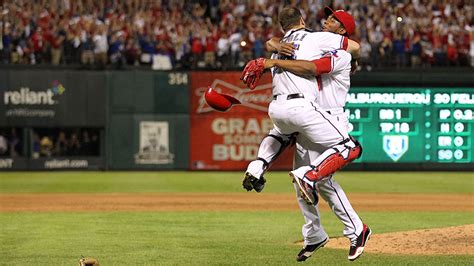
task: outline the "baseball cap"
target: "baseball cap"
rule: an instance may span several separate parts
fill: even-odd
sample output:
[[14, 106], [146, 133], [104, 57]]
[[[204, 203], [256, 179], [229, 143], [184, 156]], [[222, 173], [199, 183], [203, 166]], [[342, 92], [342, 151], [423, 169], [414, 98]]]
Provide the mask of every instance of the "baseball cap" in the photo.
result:
[[328, 18], [331, 14], [332, 15], [342, 24], [345, 29], [348, 36], [352, 35], [354, 33], [355, 29], [355, 21], [353, 17], [350, 14], [343, 10], [339, 10], [333, 11], [330, 7], [326, 6], [323, 10]]
[[209, 106], [216, 110], [224, 112], [228, 110], [230, 108], [235, 104], [240, 104], [241, 102], [237, 99], [229, 95], [223, 94], [216, 91], [211, 87], [209, 86], [207, 91], [205, 92], [204, 96], [205, 100]]

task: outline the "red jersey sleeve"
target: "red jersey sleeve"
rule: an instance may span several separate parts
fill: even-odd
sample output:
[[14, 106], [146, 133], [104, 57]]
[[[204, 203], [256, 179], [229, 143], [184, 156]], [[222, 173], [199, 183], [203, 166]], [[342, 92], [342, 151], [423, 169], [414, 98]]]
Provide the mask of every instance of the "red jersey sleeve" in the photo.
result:
[[330, 56], [326, 56], [328, 57], [324, 57], [316, 60], [311, 61], [315, 64], [316, 68], [316, 75], [326, 74], [332, 71], [332, 61]]

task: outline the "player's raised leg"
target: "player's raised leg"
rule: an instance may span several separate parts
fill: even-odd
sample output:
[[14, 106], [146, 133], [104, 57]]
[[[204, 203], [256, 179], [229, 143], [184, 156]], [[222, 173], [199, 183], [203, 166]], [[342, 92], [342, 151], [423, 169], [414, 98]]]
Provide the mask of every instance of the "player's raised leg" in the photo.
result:
[[348, 137], [338, 144], [330, 148], [325, 151], [308, 165], [296, 169], [290, 173], [290, 176], [299, 178], [311, 187], [314, 187], [314, 183], [322, 180], [322, 179], [331, 175], [345, 166], [354, 160], [360, 157], [362, 153], [362, 148], [359, 142], [351, 137]]
[[270, 165], [281, 153], [291, 142], [291, 135], [286, 135], [280, 134], [276, 129], [272, 129], [266, 137], [262, 141], [259, 148], [256, 160], [250, 162], [245, 173], [243, 181], [243, 187], [248, 191], [255, 189], [257, 193], [263, 190], [265, 182], [264, 174]]

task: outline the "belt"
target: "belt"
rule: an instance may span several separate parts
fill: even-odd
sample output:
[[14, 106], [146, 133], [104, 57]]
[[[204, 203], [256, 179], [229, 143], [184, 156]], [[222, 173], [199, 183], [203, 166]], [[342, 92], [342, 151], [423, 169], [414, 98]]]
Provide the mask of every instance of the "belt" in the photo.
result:
[[[296, 94], [291, 94], [287, 95], [286, 99], [289, 100], [299, 98], [304, 98], [304, 95], [301, 93], [294, 93]], [[281, 95], [273, 95], [273, 100], [275, 100], [279, 97], [277, 96], [283, 96]]]

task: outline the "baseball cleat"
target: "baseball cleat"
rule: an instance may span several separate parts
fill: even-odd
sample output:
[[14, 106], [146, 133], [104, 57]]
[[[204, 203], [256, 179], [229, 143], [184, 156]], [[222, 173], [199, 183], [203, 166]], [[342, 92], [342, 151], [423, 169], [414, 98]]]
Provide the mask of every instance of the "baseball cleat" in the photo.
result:
[[247, 172], [246, 171], [243, 181], [243, 188], [247, 190], [247, 191], [251, 191], [253, 189], [258, 193], [262, 191], [265, 185], [266, 181], [266, 180], [262, 175], [259, 179]]
[[351, 262], [355, 260], [361, 256], [364, 250], [366, 243], [370, 238], [372, 232], [371, 231], [369, 227], [367, 227], [364, 223], [362, 232], [356, 239], [351, 242], [348, 258]]
[[310, 205], [316, 205], [318, 202], [318, 197], [316, 191], [308, 184], [301, 179], [299, 178], [291, 172], [290, 171], [289, 175], [293, 178], [293, 182], [297, 184], [301, 196], [306, 203]]
[[312, 254], [320, 248], [325, 246], [329, 241], [329, 238], [327, 238], [322, 241], [322, 242], [316, 244], [310, 245], [306, 245], [298, 254], [296, 258], [297, 261], [299, 262], [304, 261], [310, 257], [312, 256]]

